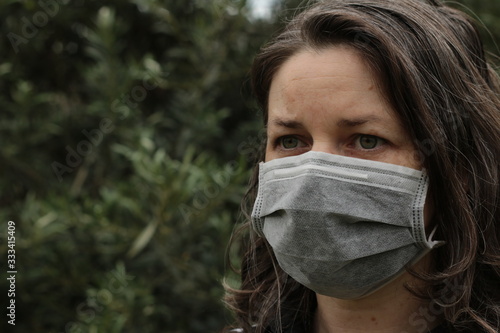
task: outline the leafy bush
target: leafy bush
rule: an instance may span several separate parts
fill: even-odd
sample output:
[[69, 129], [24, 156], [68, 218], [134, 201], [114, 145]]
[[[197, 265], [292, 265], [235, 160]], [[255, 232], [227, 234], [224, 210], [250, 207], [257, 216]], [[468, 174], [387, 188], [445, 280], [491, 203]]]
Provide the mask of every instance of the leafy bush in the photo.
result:
[[[252, 56], [266, 34], [266, 24], [250, 21], [244, 1], [108, 1], [105, 5], [97, 1], [11, 1], [0, 6], [3, 33], [0, 68], [2, 146], [1, 155], [3, 173], [0, 218], [16, 222], [16, 330], [20, 332], [198, 332], [217, 331], [230, 321], [221, 301], [226, 245], [238, 215], [238, 208], [247, 180], [255, 127], [249, 105], [241, 91]], [[8, 282], [3, 278], [0, 289], [8, 291]], [[1, 254], [6, 257], [6, 247], [2, 241]], [[2, 326], [12, 329], [4, 320]], [[6, 237], [6, 225], [1, 232]]]

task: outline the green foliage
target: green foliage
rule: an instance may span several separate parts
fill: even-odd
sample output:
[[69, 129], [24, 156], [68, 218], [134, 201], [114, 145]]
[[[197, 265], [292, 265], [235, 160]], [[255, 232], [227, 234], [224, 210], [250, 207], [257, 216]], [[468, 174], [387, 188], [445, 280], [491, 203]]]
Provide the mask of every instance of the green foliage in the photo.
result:
[[[221, 301], [226, 245], [238, 216], [238, 209], [247, 181], [255, 147], [255, 116], [241, 91], [251, 60], [267, 31], [269, 25], [249, 20], [245, 1], [233, 0], [201, 1], [166, 1], [146, 0], [124, 1], [10, 1], [0, 6], [3, 38], [0, 42], [0, 106], [2, 110], [0, 159], [3, 173], [0, 218], [2, 239], [6, 239], [7, 220], [16, 222], [16, 332], [197, 332], [218, 331], [231, 320]], [[0, 255], [6, 259], [6, 246], [1, 242]], [[0, 289], [6, 292], [9, 284], [2, 278]], [[1, 327], [11, 328], [3, 319]], [[2, 297], [2, 307], [10, 300]]]
[[496, 1], [483, 1], [461, 0], [446, 3], [464, 12], [473, 18], [482, 36], [486, 49], [493, 59], [492, 59], [498, 66], [498, 57], [500, 54], [500, 46], [497, 44], [500, 39], [500, 23], [499, 19], [500, 13], [500, 2]]

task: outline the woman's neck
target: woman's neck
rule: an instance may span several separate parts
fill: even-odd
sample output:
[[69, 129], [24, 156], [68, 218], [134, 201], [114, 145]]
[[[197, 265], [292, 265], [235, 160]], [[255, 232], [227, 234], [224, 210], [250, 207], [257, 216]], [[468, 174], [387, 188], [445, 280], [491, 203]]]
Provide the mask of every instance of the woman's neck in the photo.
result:
[[436, 313], [435, 309], [430, 306], [430, 302], [421, 300], [410, 293], [403, 285], [407, 282], [415, 282], [415, 278], [406, 273], [386, 286], [365, 298], [354, 300], [343, 300], [317, 294], [317, 301], [318, 305], [314, 320], [314, 333], [358, 333], [362, 332], [381, 333], [427, 333], [441, 322], [440, 313]]

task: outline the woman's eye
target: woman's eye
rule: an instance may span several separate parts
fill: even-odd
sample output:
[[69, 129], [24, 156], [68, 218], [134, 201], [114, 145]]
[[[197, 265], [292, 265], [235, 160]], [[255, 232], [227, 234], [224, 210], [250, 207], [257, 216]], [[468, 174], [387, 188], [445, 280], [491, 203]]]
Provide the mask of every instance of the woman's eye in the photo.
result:
[[384, 140], [378, 137], [370, 135], [360, 135], [358, 138], [359, 146], [363, 149], [372, 149], [376, 148], [381, 144], [385, 141]]
[[300, 141], [298, 138], [291, 136], [285, 136], [280, 138], [279, 139], [279, 143], [282, 148], [287, 149], [293, 149], [299, 147], [300, 143]]

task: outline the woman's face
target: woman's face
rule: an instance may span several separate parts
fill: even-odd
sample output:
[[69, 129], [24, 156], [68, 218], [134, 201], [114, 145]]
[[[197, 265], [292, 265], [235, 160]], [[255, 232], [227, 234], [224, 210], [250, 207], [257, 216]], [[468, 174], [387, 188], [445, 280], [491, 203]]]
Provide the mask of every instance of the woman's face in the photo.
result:
[[[417, 158], [416, 149], [411, 138], [402, 126], [395, 112], [378, 88], [374, 75], [357, 52], [350, 48], [338, 46], [319, 51], [302, 51], [285, 62], [275, 76], [270, 87], [268, 114], [267, 142], [265, 160], [269, 161], [274, 159], [301, 154], [310, 151], [317, 151], [394, 164], [421, 170], [421, 164]], [[432, 226], [430, 222], [434, 211], [432, 203], [428, 194], [424, 210], [425, 225], [428, 233]], [[428, 259], [418, 262], [427, 271]]]
[[269, 96], [268, 125], [268, 140], [266, 148], [266, 161], [288, 156], [301, 154], [312, 150], [400, 165], [421, 170], [421, 165], [415, 157], [415, 147], [410, 137], [403, 128], [395, 112], [379, 90], [374, 75], [357, 52], [349, 47], [338, 46], [318, 51], [303, 50], [285, 62], [276, 74], [272, 82]]

